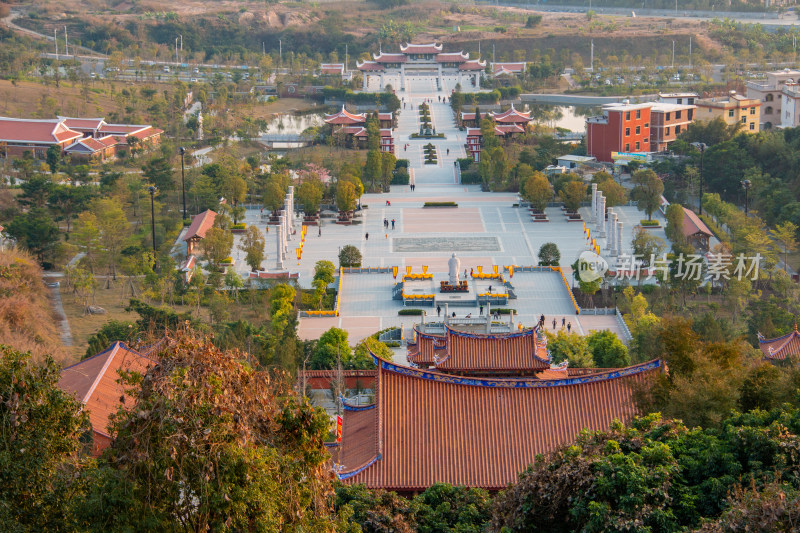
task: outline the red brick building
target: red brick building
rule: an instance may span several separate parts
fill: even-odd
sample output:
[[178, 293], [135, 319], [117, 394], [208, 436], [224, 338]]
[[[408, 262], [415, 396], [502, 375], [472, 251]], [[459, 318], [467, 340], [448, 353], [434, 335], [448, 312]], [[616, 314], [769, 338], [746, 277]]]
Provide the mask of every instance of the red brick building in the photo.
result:
[[603, 115], [586, 118], [587, 146], [587, 155], [596, 157], [598, 161], [607, 162], [612, 162], [611, 152], [651, 152], [650, 142], [651, 110], [652, 103], [638, 104], [621, 103], [603, 106]]
[[684, 104], [683, 105], [668, 103], [653, 103], [651, 109], [651, 122], [650, 129], [651, 133], [650, 142], [650, 151], [663, 151], [667, 150], [670, 143], [676, 139], [678, 135], [685, 131], [689, 124], [694, 121], [696, 106]]

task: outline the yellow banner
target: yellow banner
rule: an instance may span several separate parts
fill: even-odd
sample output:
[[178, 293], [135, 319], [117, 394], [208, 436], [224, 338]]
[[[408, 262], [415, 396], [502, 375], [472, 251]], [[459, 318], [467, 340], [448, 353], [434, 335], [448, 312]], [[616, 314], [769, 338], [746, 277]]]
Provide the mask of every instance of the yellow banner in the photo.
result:
[[479, 274], [480, 274], [484, 273], [482, 272], [483, 268], [482, 266], [477, 266], [477, 270]]
[[493, 268], [494, 274], [498, 274], [498, 265], [493, 265]]
[[427, 272], [428, 266], [423, 265], [422, 268], [423, 274], [427, 274]]
[[393, 277], [396, 279], [398, 272], [398, 268], [397, 266], [393, 266], [392, 269]]
[[301, 259], [301, 255], [302, 251], [300, 248], [297, 248], [296, 251], [297, 259], [299, 260]]
[[508, 267], [509, 271], [509, 277], [512, 278], [513, 278], [513, 269], [514, 269], [513, 265], [512, 265]]
[[411, 273], [412, 268], [411, 266], [407, 266], [406, 269], [406, 275], [410, 275]]

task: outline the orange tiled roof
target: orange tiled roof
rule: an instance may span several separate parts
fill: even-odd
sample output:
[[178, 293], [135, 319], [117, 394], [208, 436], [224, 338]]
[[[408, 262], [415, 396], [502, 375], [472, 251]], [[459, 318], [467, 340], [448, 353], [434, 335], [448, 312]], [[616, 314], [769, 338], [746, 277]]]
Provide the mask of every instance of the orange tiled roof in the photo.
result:
[[534, 329], [528, 329], [520, 332], [496, 334], [472, 333], [456, 330], [445, 324], [445, 335], [434, 335], [423, 333], [416, 329], [418, 343], [409, 345], [408, 360], [415, 364], [431, 365], [442, 371], [459, 372], [513, 372], [526, 371], [531, 373], [549, 368], [550, 364], [545, 342], [538, 339]]
[[683, 225], [683, 233], [685, 237], [691, 236], [699, 233], [710, 236], [714, 236], [705, 223], [691, 210], [683, 207], [684, 214]]
[[182, 240], [187, 241], [193, 237], [204, 238], [207, 231], [213, 226], [216, 215], [216, 212], [211, 210], [207, 210], [194, 216], [191, 224], [188, 229], [186, 234]]
[[23, 119], [0, 117], [0, 140], [8, 142], [39, 144], [53, 144], [78, 139], [84, 136], [79, 132], [73, 131], [64, 124], [64, 119], [48, 119], [44, 120], [34, 119]]
[[119, 340], [105, 351], [62, 370], [59, 385], [62, 389], [75, 395], [83, 404], [88, 412], [93, 431], [108, 437], [109, 416], [116, 412], [120, 405], [131, 404], [131, 400], [125, 393], [125, 388], [119, 381], [121, 371], [131, 371], [143, 373], [158, 362], [130, 348]]
[[475, 60], [469, 60], [459, 65], [459, 70], [469, 71], [470, 70], [482, 70], [486, 65], [485, 61]]
[[333, 114], [325, 114], [324, 121], [329, 124], [345, 125], [364, 124], [366, 123], [366, 116], [362, 114], [354, 114], [347, 111], [343, 104], [341, 111]]
[[788, 358], [795, 358], [800, 357], [800, 334], [797, 329], [796, 323], [794, 330], [788, 334], [774, 339], [766, 339], [759, 333], [759, 347], [764, 354], [764, 358], [770, 360], [784, 360]]
[[532, 120], [529, 112], [520, 112], [516, 110], [512, 104], [511, 108], [504, 112], [499, 113], [491, 112], [489, 113], [497, 123], [527, 123]]
[[378, 370], [375, 411], [375, 422], [361, 411], [345, 410], [342, 441], [337, 460], [337, 476], [348, 484], [364, 483], [367, 487], [406, 491], [422, 490], [438, 482], [493, 489], [499, 489], [516, 480], [519, 473], [534, 461], [536, 454], [550, 452], [558, 446], [572, 441], [582, 429], [600, 430], [606, 428], [615, 418], [627, 423], [637, 412], [632, 401], [632, 385], [645, 382], [665, 370], [663, 362], [658, 360], [610, 372], [557, 380], [505, 379], [471, 379], [404, 367], [376, 358]]
[[436, 55], [436, 61], [442, 63], [446, 62], [449, 63], [462, 63], [469, 60], [469, 54], [462, 52], [455, 53], [440, 53]]
[[378, 63], [398, 63], [407, 61], [407, 57], [403, 54], [397, 53], [398, 54], [388, 53], [381, 53], [378, 55], [373, 55], [374, 61]]
[[374, 61], [365, 61], [357, 63], [357, 69], [365, 71], [382, 71], [386, 68], [381, 64]]

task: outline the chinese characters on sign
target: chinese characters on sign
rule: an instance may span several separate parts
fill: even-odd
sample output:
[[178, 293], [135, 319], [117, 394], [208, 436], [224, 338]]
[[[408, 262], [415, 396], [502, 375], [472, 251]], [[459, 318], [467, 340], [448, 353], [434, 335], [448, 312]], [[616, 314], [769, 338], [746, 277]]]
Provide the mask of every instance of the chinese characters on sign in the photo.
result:
[[742, 253], [735, 256], [723, 253], [719, 254], [710, 253], [705, 256], [697, 254], [681, 254], [674, 258], [669, 258], [666, 253], [659, 257], [652, 253], [649, 259], [637, 254], [631, 255], [624, 254], [619, 257], [615, 278], [620, 279], [650, 280], [655, 278], [661, 280], [670, 278], [688, 281], [715, 281], [735, 279], [740, 280], [747, 279], [753, 281], [758, 279], [759, 271], [762, 258], [759, 253], [749, 257]]

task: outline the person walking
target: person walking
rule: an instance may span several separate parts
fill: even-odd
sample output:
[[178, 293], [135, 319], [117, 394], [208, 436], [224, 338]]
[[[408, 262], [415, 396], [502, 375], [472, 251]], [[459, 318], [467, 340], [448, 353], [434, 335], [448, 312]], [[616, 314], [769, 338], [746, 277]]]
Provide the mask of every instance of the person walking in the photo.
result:
[[321, 237], [321, 223], [320, 221], [318, 228], [319, 233], [319, 237]]
[[369, 235], [368, 231], [366, 234], [365, 232], [365, 240], [368, 240], [369, 236]]
[[482, 316], [483, 314], [484, 307], [482, 304], [480, 307], [479, 315]]
[[571, 330], [571, 322], [568, 322], [567, 325], [567, 331], [570, 332]]
[[393, 231], [395, 228], [395, 219], [392, 219], [391, 222], [391, 226]]
[[553, 327], [554, 332], [555, 331], [557, 326], [557, 322], [555, 318], [554, 318], [552, 323]]
[[566, 324], [566, 320], [565, 317], [562, 317], [562, 328], [564, 328]]
[[439, 305], [437, 305], [437, 316], [441, 316], [441, 306]]

